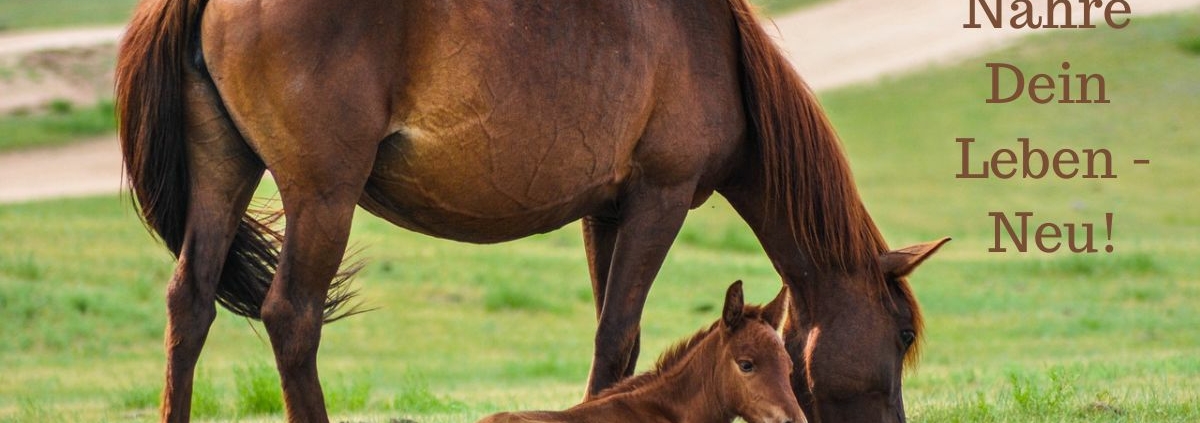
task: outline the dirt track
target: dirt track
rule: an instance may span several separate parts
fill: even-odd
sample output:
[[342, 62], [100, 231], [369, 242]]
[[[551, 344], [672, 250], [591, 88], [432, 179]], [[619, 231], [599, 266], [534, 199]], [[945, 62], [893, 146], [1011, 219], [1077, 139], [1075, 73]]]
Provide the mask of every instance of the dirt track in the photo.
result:
[[[781, 37], [780, 44], [790, 55], [798, 70], [815, 89], [826, 89], [873, 80], [885, 75], [901, 73], [931, 65], [955, 61], [1003, 46], [1019, 37], [1043, 32], [1048, 30], [1025, 30], [997, 29], [964, 29], [968, 11], [965, 1], [959, 0], [914, 0], [892, 1], [862, 0], [838, 0], [820, 5], [774, 20]], [[1134, 21], [1143, 16], [1200, 7], [1200, 0], [1155, 0], [1151, 1], [1131, 1]], [[1098, 12], [1092, 12], [1092, 24], [1105, 25]], [[1079, 19], [1081, 9], [1078, 2], [1072, 1], [1075, 19]]]
[[[874, 0], [837, 0], [776, 19], [769, 31], [779, 34], [779, 42], [808, 81], [817, 90], [830, 89], [959, 59], [1001, 46], [1017, 37], [1039, 32], [986, 29], [967, 30], [962, 28], [967, 11], [962, 1], [942, 0], [913, 0], [882, 2]], [[121, 186], [120, 158], [115, 138], [105, 138], [66, 147], [0, 155], [0, 204], [66, 196], [81, 196], [116, 192]], [[112, 44], [119, 38], [120, 28], [92, 28], [78, 30], [0, 35], [0, 59], [46, 50]], [[1157, 0], [1151, 2], [1134, 2], [1133, 19], [1154, 13], [1200, 7], [1200, 0]]]

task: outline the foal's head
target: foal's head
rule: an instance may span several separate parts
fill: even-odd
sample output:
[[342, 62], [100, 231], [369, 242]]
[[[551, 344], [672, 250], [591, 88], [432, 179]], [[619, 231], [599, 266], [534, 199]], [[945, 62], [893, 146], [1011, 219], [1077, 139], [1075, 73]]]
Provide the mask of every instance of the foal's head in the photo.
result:
[[739, 416], [752, 423], [797, 423], [806, 421], [794, 395], [790, 382], [792, 362], [786, 351], [778, 330], [787, 309], [787, 289], [783, 289], [772, 302], [762, 307], [744, 305], [742, 283], [738, 280], [727, 291], [722, 318], [714, 328], [719, 341], [714, 366], [714, 378], [721, 392], [721, 400]]

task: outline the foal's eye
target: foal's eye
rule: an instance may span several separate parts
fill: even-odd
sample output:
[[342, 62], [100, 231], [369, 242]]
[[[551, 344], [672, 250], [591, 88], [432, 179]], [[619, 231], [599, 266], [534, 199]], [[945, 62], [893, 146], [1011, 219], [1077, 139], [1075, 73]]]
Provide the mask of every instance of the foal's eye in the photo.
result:
[[753, 362], [748, 360], [739, 360], [737, 363], [740, 370], [744, 373], [749, 373], [754, 371], [755, 367]]
[[906, 347], [911, 346], [915, 342], [916, 336], [915, 332], [912, 330], [903, 330], [900, 334], [901, 339]]

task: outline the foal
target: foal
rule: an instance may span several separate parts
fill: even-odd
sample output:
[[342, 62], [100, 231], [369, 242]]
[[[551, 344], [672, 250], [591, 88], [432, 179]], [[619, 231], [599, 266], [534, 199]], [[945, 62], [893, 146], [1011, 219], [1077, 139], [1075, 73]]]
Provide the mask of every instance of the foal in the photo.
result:
[[787, 291], [786, 286], [767, 306], [744, 306], [741, 280], [727, 289], [722, 318], [685, 341], [670, 348], [659, 359], [654, 370], [629, 378], [602, 392], [596, 398], [563, 411], [539, 411], [500, 413], [486, 417], [478, 423], [554, 423], [627, 422], [728, 423], [738, 416], [752, 423], [793, 423], [806, 422], [791, 388], [789, 380], [792, 362], [777, 331], [787, 308]]

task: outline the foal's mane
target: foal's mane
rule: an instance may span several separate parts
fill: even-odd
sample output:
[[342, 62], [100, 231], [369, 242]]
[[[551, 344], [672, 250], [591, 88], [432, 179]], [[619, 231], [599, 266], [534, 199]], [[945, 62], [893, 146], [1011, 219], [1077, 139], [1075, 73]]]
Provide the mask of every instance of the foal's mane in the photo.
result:
[[[709, 336], [721, 326], [720, 319], [709, 326], [698, 331], [690, 337], [674, 344], [667, 348], [659, 357], [651, 370], [626, 378], [611, 387], [600, 392], [595, 399], [599, 399], [615, 395], [634, 391], [661, 379], [672, 370], [681, 364], [700, 342]], [[762, 321], [762, 312], [765, 306], [757, 305], [745, 305], [743, 311], [743, 318], [749, 321]]]
[[[902, 278], [894, 281], [899, 295], [893, 295], [889, 281], [882, 274], [877, 258], [890, 249], [865, 207], [856, 188], [848, 161], [835, 130], [810, 88], [796, 72], [756, 19], [753, 7], [745, 0], [728, 0], [738, 29], [743, 95], [751, 139], [757, 140], [767, 201], [767, 211], [776, 219], [785, 219], [795, 242], [816, 268], [846, 274], [858, 269], [876, 279], [871, 287], [884, 306], [895, 308], [897, 300], [906, 303], [913, 312], [913, 324], [918, 335], [922, 335], [919, 307], [907, 282]], [[910, 348], [906, 361], [915, 361], [917, 348]], [[818, 296], [802, 292], [797, 297], [812, 301]], [[798, 284], [801, 290], [812, 284]], [[807, 310], [815, 310], [814, 303]]]

